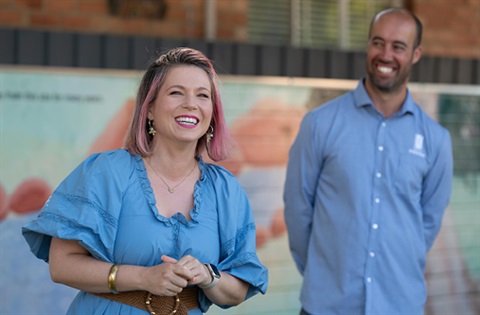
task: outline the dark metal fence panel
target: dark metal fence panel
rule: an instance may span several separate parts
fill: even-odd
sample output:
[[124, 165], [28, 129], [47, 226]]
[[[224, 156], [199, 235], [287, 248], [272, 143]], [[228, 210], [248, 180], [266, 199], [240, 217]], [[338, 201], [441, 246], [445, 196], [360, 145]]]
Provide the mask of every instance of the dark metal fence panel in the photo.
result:
[[75, 34], [67, 32], [51, 32], [47, 33], [46, 42], [47, 49], [46, 60], [47, 65], [51, 66], [64, 67], [72, 67], [76, 64], [74, 63], [77, 51], [75, 46], [77, 42]]
[[474, 72], [473, 84], [480, 85], [480, 59], [476, 59], [475, 61], [474, 59], [474, 64], [473, 68], [475, 69]]
[[[152, 38], [137, 36], [122, 36], [111, 34], [102, 34], [31, 30], [0, 27], [0, 63], [24, 65], [114, 69], [145, 69], [150, 62], [162, 52], [174, 47], [187, 46], [201, 50], [212, 59], [219, 74], [302, 77], [319, 78], [350, 79], [357, 80], [364, 76], [365, 52], [352, 52], [260, 44], [220, 42], [210, 42], [194, 39]], [[414, 66], [411, 78], [411, 82], [457, 84], [480, 84], [480, 59], [474, 59], [431, 56], [424, 55], [418, 64]]]
[[350, 59], [350, 55], [348, 52], [340, 51], [329, 51], [329, 60], [327, 64], [328, 66], [328, 77], [335, 79], [351, 79], [352, 77], [351, 71], [353, 62], [352, 63]]
[[307, 52], [307, 70], [306, 77], [315, 78], [328, 78], [327, 71], [327, 62], [326, 62], [328, 54], [325, 50], [317, 49], [309, 49]]
[[417, 82], [436, 82], [436, 67], [437, 58], [427, 56], [423, 56], [420, 60], [417, 65], [413, 67], [412, 81]]
[[77, 38], [77, 58], [75, 66], [83, 68], [104, 68], [102, 57], [103, 53], [103, 36], [98, 34], [79, 34]]
[[451, 83], [457, 83], [455, 82], [454, 82], [455, 76], [455, 68], [456, 60], [452, 58], [442, 58], [438, 60], [437, 68], [438, 66], [438, 75], [436, 79], [435, 83], [444, 83], [446, 84]]
[[46, 33], [42, 31], [34, 30], [25, 30], [23, 29], [13, 33], [19, 37], [15, 40], [18, 44], [18, 49], [17, 53], [18, 59], [18, 64], [25, 65], [46, 65], [47, 58], [46, 57], [47, 50], [46, 47]]
[[237, 44], [234, 51], [235, 52], [234, 67], [234, 73], [240, 75], [257, 75], [257, 71], [258, 67], [257, 62], [257, 56], [258, 46], [251, 44]]
[[133, 45], [128, 37], [122, 36], [108, 35], [110, 36], [105, 36], [104, 67], [110, 69], [132, 69], [132, 59], [131, 57], [133, 49]]
[[145, 70], [156, 54], [157, 49], [156, 42], [155, 38], [151, 37], [134, 37], [132, 40], [132, 54], [131, 59], [132, 68], [136, 70]]
[[474, 69], [474, 65], [473, 60], [467, 59], [459, 59], [457, 63], [456, 70], [456, 76], [455, 81], [461, 84], [468, 84], [474, 81], [474, 77], [473, 73]]
[[16, 34], [16, 30], [12, 29], [4, 29], [0, 28], [0, 64], [16, 64], [17, 62], [16, 58], [17, 54], [16, 49], [16, 42], [15, 42], [18, 37]]
[[216, 70], [219, 74], [228, 74], [226, 75], [236, 74], [233, 72], [234, 68], [234, 46], [232, 43], [222, 42], [216, 42], [211, 44], [209, 52], [203, 52], [214, 61], [214, 65]]
[[285, 64], [283, 57], [284, 48], [282, 46], [266, 45], [260, 45], [260, 55], [256, 57], [259, 58], [260, 62], [259, 69], [259, 75], [268, 76], [283, 76], [285, 72], [284, 70]]
[[353, 61], [351, 77], [351, 79], [355, 79], [358, 80], [365, 76], [366, 53], [362, 52], [358, 52], [356, 53], [352, 53], [353, 55], [352, 57]]
[[306, 76], [306, 69], [304, 61], [305, 61], [305, 50], [302, 48], [297, 48], [291, 47], [285, 49], [286, 58], [285, 65], [285, 75], [289, 77], [302, 77]]

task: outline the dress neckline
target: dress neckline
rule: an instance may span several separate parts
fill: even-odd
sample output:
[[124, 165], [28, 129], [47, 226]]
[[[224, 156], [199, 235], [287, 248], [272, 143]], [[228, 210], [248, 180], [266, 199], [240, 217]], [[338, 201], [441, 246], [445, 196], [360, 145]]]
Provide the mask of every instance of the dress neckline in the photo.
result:
[[200, 175], [199, 180], [195, 183], [193, 196], [194, 200], [193, 210], [192, 208], [190, 211], [191, 220], [189, 222], [183, 214], [178, 212], [172, 216], [168, 218], [158, 213], [158, 210], [156, 206], [156, 200], [146, 168], [144, 161], [140, 155], [133, 155], [136, 163], [136, 168], [139, 178], [140, 184], [152, 212], [156, 219], [167, 225], [174, 225], [178, 223], [188, 226], [193, 226], [198, 224], [199, 216], [201, 207], [204, 188], [206, 184], [206, 178], [205, 174], [206, 166], [201, 156], [198, 162], [198, 166], [200, 171]]

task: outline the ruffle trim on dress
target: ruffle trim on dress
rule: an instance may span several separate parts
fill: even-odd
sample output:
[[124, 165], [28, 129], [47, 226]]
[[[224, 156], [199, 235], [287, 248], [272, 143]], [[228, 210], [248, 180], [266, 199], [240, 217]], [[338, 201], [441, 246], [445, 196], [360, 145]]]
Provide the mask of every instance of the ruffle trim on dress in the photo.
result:
[[258, 260], [258, 258], [255, 252], [245, 252], [241, 254], [236, 258], [236, 259], [225, 264], [222, 264], [222, 269], [234, 269], [236, 268], [252, 262], [252, 260], [254, 261]]
[[159, 214], [156, 205], [156, 200], [142, 157], [138, 155], [134, 155], [137, 170], [141, 186], [148, 203], [150, 205], [150, 209], [158, 220], [169, 226], [174, 225], [177, 221], [187, 226], [191, 226], [198, 223], [199, 210], [202, 202], [203, 190], [202, 186], [205, 185], [205, 178], [204, 171], [206, 168], [204, 162], [200, 159], [198, 163], [201, 174], [200, 176], [200, 180], [195, 183], [193, 196], [194, 200], [193, 208], [190, 212], [192, 220], [188, 221], [183, 215], [178, 213], [169, 218], [167, 218]]
[[158, 216], [158, 212], [156, 208], [156, 202], [155, 198], [148, 175], [146, 171], [145, 165], [143, 161], [141, 156], [137, 155], [132, 155], [135, 160], [135, 164], [137, 171], [141, 187], [144, 194], [146, 198], [151, 210], [156, 217], [163, 222], [167, 223], [165, 218]]
[[222, 244], [221, 252], [220, 256], [222, 260], [223, 259], [227, 257], [233, 253], [235, 249], [235, 244], [243, 242], [246, 238], [248, 233], [255, 232], [255, 225], [253, 222], [237, 230], [235, 237], [229, 240]]
[[115, 228], [117, 227], [117, 219], [113, 216], [107, 212], [95, 203], [88, 199], [82, 197], [66, 194], [56, 191], [51, 195], [64, 200], [68, 202], [81, 208], [84, 206], [94, 209], [98, 213], [105, 223]]
[[190, 214], [191, 214], [192, 220], [193, 222], [198, 223], [198, 216], [202, 207], [203, 197], [203, 193], [205, 185], [207, 185], [206, 178], [207, 178], [205, 173], [207, 168], [206, 165], [201, 156], [199, 157], [198, 166], [200, 171], [200, 175], [199, 180], [195, 183], [193, 198], [194, 196], [194, 206]]
[[[266, 268], [262, 266], [255, 252], [245, 252], [238, 255], [235, 259], [222, 262], [218, 266], [220, 270], [228, 270], [230, 274], [251, 284], [251, 290], [260, 292], [265, 293], [267, 288], [267, 283]], [[246, 268], [247, 272], [243, 271], [242, 272], [243, 268]], [[265, 274], [265, 278], [261, 276]], [[254, 294], [250, 294], [250, 296]]]
[[[56, 222], [59, 227], [66, 227], [57, 229], [56, 233], [51, 235], [52, 236], [63, 239], [74, 240], [80, 241], [83, 245], [94, 257], [106, 259], [105, 253], [110, 253], [109, 249], [105, 247], [104, 243], [98, 238], [97, 234], [92, 234], [89, 228], [61, 215], [46, 211], [40, 213], [37, 220], [41, 219]], [[43, 231], [36, 231], [39, 233], [43, 233]]]

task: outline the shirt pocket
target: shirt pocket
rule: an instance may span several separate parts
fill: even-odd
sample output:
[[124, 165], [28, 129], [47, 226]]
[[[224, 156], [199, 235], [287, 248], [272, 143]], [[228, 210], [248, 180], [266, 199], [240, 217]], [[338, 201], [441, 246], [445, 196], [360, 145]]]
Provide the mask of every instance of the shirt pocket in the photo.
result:
[[408, 153], [406, 154], [400, 155], [398, 160], [394, 185], [397, 194], [415, 203], [420, 202], [422, 192], [423, 182], [427, 169], [427, 163], [424, 157]]

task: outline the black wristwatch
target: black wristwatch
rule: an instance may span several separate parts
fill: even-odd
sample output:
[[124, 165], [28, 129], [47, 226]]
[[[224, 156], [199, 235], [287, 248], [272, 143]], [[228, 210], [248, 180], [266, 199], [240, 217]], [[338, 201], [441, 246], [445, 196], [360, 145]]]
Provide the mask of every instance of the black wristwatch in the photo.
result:
[[205, 264], [206, 267], [213, 279], [211, 283], [206, 286], [198, 286], [202, 289], [208, 289], [213, 287], [219, 282], [221, 275], [216, 266], [212, 264]]

